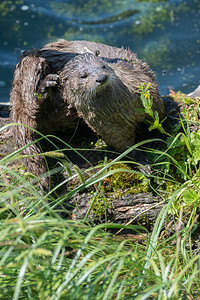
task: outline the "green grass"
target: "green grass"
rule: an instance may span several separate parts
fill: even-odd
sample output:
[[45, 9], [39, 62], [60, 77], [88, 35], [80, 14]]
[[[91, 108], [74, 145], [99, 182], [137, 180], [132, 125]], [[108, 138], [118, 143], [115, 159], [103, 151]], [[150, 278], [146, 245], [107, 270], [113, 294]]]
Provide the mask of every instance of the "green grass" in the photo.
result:
[[[59, 162], [64, 166], [67, 175], [65, 181], [68, 185], [68, 191], [61, 196], [54, 197], [58, 187], [42, 196], [38, 183], [38, 178], [26, 172], [21, 166], [8, 164], [19, 155], [19, 150], [0, 160], [0, 299], [89, 299], [162, 299], [198, 299], [200, 292], [200, 241], [194, 239], [195, 230], [199, 228], [200, 186], [199, 152], [200, 136], [199, 128], [193, 132], [189, 131], [190, 120], [185, 115], [186, 125], [182, 123], [183, 133], [175, 132], [167, 141], [167, 148], [162, 151], [155, 151], [150, 154], [154, 162], [152, 167], [153, 171], [149, 178], [127, 166], [125, 161], [121, 161], [128, 152], [118, 156], [115, 160], [101, 162], [97, 167], [91, 167], [84, 171], [70, 164], [63, 159]], [[104, 214], [106, 210], [101, 209], [105, 205], [109, 205], [109, 194], [123, 195], [123, 185], [132, 193], [134, 184], [139, 185], [142, 191], [152, 191], [161, 197], [165, 204], [157, 217], [152, 232], [148, 232], [145, 228], [137, 225], [124, 225], [112, 223], [104, 223], [97, 225], [88, 222], [88, 216], [91, 211]], [[69, 209], [65, 205], [75, 194], [86, 191], [93, 195], [89, 208], [84, 220], [74, 220], [65, 218], [59, 213]], [[133, 230], [131, 235], [123, 235], [123, 228]], [[113, 233], [122, 229], [120, 234]]]
[[[106, 229], [119, 229], [124, 226], [113, 224], [103, 224], [92, 227], [80, 221], [64, 220], [58, 215], [52, 211], [52, 216], [41, 207], [42, 212], [38, 211], [29, 215], [18, 214], [15, 218], [10, 210], [5, 208], [1, 210], [0, 275], [0, 299], [7, 299], [133, 299], [147, 299], [151, 296], [155, 299], [182, 299], [183, 295], [197, 295], [200, 290], [199, 269], [200, 255], [193, 255], [192, 250], [185, 247], [186, 235], [191, 239], [191, 232], [188, 228], [184, 230], [178, 230], [166, 241], [159, 237], [163, 222], [171, 204], [175, 198], [175, 194], [161, 212], [155, 224], [154, 230], [142, 243], [129, 239], [118, 240], [114, 235], [108, 233]], [[140, 227], [132, 226], [127, 227], [139, 231]], [[170, 245], [175, 238], [177, 241], [175, 246]]]

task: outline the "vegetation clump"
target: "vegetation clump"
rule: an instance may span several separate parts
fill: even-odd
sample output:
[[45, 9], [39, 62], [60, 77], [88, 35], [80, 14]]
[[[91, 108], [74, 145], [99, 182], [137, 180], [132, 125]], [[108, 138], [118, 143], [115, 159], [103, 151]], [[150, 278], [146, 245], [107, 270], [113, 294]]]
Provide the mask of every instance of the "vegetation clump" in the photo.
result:
[[[15, 157], [19, 157], [19, 149], [0, 160], [0, 222], [1, 226], [0, 251], [0, 299], [141, 299], [170, 299], [197, 298], [200, 292], [199, 267], [200, 260], [199, 245], [200, 170], [199, 165], [200, 158], [199, 151], [200, 136], [199, 127], [198, 99], [192, 99], [178, 95], [182, 113], [178, 123], [172, 129], [166, 139], [165, 148], [154, 150], [149, 149], [149, 154], [153, 162], [151, 175], [147, 176], [132, 168], [124, 158], [126, 154], [118, 156], [111, 160], [107, 159], [108, 150], [101, 140], [90, 146], [96, 149], [104, 151], [105, 159], [96, 166], [82, 169], [64, 160], [63, 155], [58, 152], [60, 161], [67, 175], [62, 184], [69, 188], [66, 192], [56, 197], [57, 187], [47, 192], [42, 193], [36, 183], [39, 179], [26, 173], [23, 167], [13, 165]], [[138, 225], [131, 225], [131, 221], [126, 225], [105, 222], [107, 211], [112, 210], [113, 197], [117, 202], [121, 195], [128, 193], [145, 193], [150, 191], [159, 196], [164, 205], [157, 217], [152, 232], [148, 232], [145, 228]], [[90, 195], [87, 211], [82, 219], [74, 220], [62, 216], [65, 211], [70, 216], [69, 206], [65, 205], [76, 195], [86, 193]], [[87, 223], [90, 212], [98, 216], [101, 221], [101, 225], [96, 225], [97, 221]], [[143, 95], [149, 104], [148, 89], [143, 88]], [[56, 152], [48, 152], [45, 154], [56, 157]], [[151, 118], [154, 125], [156, 120], [156, 113]]]

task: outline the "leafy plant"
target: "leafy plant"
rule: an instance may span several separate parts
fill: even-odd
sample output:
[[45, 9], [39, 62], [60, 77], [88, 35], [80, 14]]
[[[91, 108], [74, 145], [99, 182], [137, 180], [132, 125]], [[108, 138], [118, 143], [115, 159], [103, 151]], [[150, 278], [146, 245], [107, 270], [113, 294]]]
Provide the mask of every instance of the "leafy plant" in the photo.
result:
[[[140, 146], [146, 142], [135, 145], [111, 161], [107, 160], [83, 170], [66, 161], [59, 149], [45, 154], [59, 158], [66, 173], [66, 179], [47, 193], [41, 194], [39, 186], [35, 184], [39, 180], [32, 174], [28, 174], [23, 167], [18, 164], [13, 165], [15, 158], [19, 159], [19, 149], [0, 160], [0, 299], [138, 299], [170, 299], [197, 298], [200, 292], [200, 275], [199, 266], [200, 262], [198, 230], [199, 220], [200, 189], [199, 158], [198, 152], [199, 144], [199, 132], [197, 127], [195, 131], [190, 132], [190, 122], [188, 117], [187, 122], [180, 121], [182, 132], [173, 131], [173, 136], [167, 138], [167, 149], [152, 152], [155, 162], [152, 167], [152, 173], [149, 178], [130, 168], [125, 161], [119, 161], [136, 147]], [[111, 224], [104, 223], [100, 225], [88, 224], [88, 217], [91, 211], [106, 217], [106, 209], [110, 208], [110, 192], [118, 195], [125, 192], [124, 187], [130, 190], [134, 188], [134, 184], [139, 186], [140, 191], [151, 190], [162, 198], [164, 205], [158, 216], [151, 234], [142, 226]], [[64, 212], [69, 214], [66, 204], [74, 195], [87, 190], [93, 196], [83, 220], [70, 220], [63, 217]], [[55, 196], [55, 192], [64, 184], [68, 184], [69, 190], [61, 196]], [[151, 110], [151, 100], [147, 93], [147, 102], [146, 109]], [[119, 231], [123, 234], [125, 229], [132, 233], [126, 235], [115, 233]], [[100, 142], [98, 146], [105, 148]]]
[[153, 111], [152, 109], [153, 103], [153, 98], [150, 93], [150, 88], [151, 84], [149, 83], [147, 84], [143, 83], [138, 87], [140, 90], [140, 94], [141, 94], [140, 98], [144, 107], [144, 112], [150, 116], [150, 120], [148, 120], [146, 121], [150, 124], [149, 129], [149, 131], [156, 129], [160, 131], [162, 133], [168, 134], [169, 135], [164, 129], [162, 125], [163, 119], [161, 123], [160, 123], [159, 119], [159, 115], [157, 111]]

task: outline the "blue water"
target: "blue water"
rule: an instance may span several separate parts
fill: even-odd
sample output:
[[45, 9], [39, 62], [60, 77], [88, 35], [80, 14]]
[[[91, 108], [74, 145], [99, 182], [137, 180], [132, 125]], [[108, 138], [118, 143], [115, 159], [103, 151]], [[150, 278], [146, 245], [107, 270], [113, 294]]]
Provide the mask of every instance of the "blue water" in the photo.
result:
[[83, 39], [100, 42], [119, 47], [128, 47], [137, 53], [138, 57], [146, 61], [154, 71], [157, 77], [161, 94], [168, 94], [169, 86], [175, 91], [181, 90], [186, 93], [190, 92], [200, 84], [200, 0], [194, 0], [144, 1], [122, 0], [74, 0], [70, 1], [58, 0], [33, 0], [21, 1], [23, 0], [7, 1], [0, 0], [0, 102], [8, 102], [14, 69], [22, 50], [38, 47], [42, 47], [46, 43], [60, 38], [71, 39]]

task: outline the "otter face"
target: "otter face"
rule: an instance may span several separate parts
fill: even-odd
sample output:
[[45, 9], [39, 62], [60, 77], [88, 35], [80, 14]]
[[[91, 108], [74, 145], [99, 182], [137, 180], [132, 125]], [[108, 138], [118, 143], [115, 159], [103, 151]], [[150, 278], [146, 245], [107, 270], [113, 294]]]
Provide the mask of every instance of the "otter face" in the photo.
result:
[[113, 77], [116, 77], [114, 71], [101, 59], [91, 54], [81, 54], [83, 55], [78, 55], [67, 63], [64, 68], [60, 75], [64, 92], [72, 102], [74, 102], [75, 106], [78, 106], [78, 101], [86, 101], [89, 105], [89, 101], [94, 101], [99, 93], [106, 93], [107, 90], [111, 88]]
[[95, 90], [96, 90], [97, 93], [99, 89], [104, 88], [108, 84], [109, 80], [109, 73], [108, 69], [109, 67], [105, 65], [102, 61], [96, 61], [96, 57], [94, 62], [94, 60], [89, 63], [86, 61], [81, 61], [79, 65], [80, 70], [77, 74], [77, 80], [79, 81], [79, 85], [86, 88], [86, 89]]
[[97, 88], [102, 85], [106, 84], [108, 81], [109, 76], [107, 72], [103, 70], [107, 69], [106, 68], [106, 66], [104, 65], [100, 66], [97, 66], [97, 68], [91, 70], [91, 69], [85, 66], [83, 66], [82, 71], [79, 75], [79, 80], [83, 82], [84, 85], [84, 81], [87, 81], [88, 79], [93, 81], [93, 83], [96, 87]]

